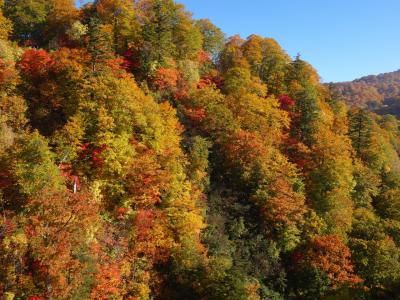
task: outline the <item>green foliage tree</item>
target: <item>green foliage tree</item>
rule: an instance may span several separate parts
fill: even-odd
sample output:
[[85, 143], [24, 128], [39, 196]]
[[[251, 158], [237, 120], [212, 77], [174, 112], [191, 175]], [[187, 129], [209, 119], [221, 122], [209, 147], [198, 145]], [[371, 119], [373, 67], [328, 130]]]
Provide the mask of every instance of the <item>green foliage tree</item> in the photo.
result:
[[49, 9], [49, 2], [44, 0], [34, 1], [12, 0], [5, 0], [3, 10], [4, 14], [13, 24], [13, 29], [12, 38], [22, 44], [29, 42], [35, 44], [35, 43], [42, 45], [43, 40], [42, 31], [45, 27]]
[[113, 57], [112, 37], [110, 28], [105, 25], [102, 25], [100, 21], [97, 17], [90, 18], [88, 33], [89, 36], [88, 51], [91, 56], [90, 62], [92, 71], [95, 73], [102, 69], [107, 59], [109, 59]]
[[224, 46], [224, 41], [225, 37], [222, 31], [217, 27], [208, 19], [201, 19], [197, 20], [195, 25], [199, 28], [203, 38], [203, 49], [215, 60]]
[[113, 45], [119, 54], [122, 54], [129, 49], [131, 43], [137, 41], [140, 28], [136, 16], [136, 11], [132, 1], [126, 0], [98, 0], [93, 3], [97, 14], [103, 24], [108, 24], [112, 26], [112, 33]]
[[351, 111], [349, 115], [349, 136], [351, 137], [354, 149], [356, 150], [358, 156], [362, 156], [363, 151], [369, 147], [371, 143], [372, 125], [373, 121], [369, 116], [367, 111], [360, 109], [355, 111]]
[[173, 1], [167, 0], [152, 0], [150, 1], [142, 1], [138, 4], [145, 6], [144, 15], [144, 24], [142, 30], [143, 43], [141, 55], [142, 55], [142, 66], [145, 72], [152, 72], [158, 67], [166, 64], [172, 58], [173, 58], [176, 52], [176, 46], [173, 41], [173, 33], [177, 18], [177, 12]]
[[399, 249], [393, 241], [393, 239], [385, 234], [384, 227], [380, 219], [371, 211], [364, 209], [360, 209], [355, 212], [350, 242], [350, 246], [352, 250], [355, 263], [359, 274], [365, 279], [365, 283], [371, 290], [372, 297], [390, 297], [395, 293], [399, 278], [398, 276], [399, 268], [398, 258], [399, 254]]

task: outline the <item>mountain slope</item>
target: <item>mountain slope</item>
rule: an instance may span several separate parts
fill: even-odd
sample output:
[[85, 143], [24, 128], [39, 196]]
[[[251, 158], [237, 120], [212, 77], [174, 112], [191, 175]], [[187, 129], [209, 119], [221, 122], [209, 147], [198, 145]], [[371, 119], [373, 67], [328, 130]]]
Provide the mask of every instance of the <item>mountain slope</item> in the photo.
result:
[[375, 75], [371, 75], [360, 78], [350, 82], [342, 82], [333, 84], [340, 95], [350, 106], [366, 106], [380, 114], [393, 114], [399, 116], [400, 114], [400, 70], [397, 71]]

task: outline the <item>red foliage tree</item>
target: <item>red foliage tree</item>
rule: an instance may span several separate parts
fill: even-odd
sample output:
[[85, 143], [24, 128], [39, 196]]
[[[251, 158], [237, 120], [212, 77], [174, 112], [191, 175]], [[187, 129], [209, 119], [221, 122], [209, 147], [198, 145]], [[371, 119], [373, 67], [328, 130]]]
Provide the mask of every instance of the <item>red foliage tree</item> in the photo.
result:
[[55, 63], [51, 56], [48, 52], [44, 50], [29, 49], [24, 52], [21, 59], [18, 63], [18, 65], [24, 75], [30, 78], [40, 78], [47, 75], [50, 69], [53, 67]]
[[124, 60], [124, 66], [126, 70], [133, 72], [140, 67], [140, 53], [139, 53], [135, 50], [131, 48], [130, 48], [123, 54]]
[[101, 155], [103, 151], [107, 149], [107, 145], [104, 144], [100, 146], [95, 146], [89, 143], [85, 143], [80, 146], [80, 159], [89, 161], [92, 167], [94, 168], [98, 168], [102, 167], [104, 161]]
[[291, 111], [295, 104], [295, 100], [290, 97], [287, 95], [280, 95], [278, 101], [279, 99], [280, 107], [280, 108], [286, 111]]

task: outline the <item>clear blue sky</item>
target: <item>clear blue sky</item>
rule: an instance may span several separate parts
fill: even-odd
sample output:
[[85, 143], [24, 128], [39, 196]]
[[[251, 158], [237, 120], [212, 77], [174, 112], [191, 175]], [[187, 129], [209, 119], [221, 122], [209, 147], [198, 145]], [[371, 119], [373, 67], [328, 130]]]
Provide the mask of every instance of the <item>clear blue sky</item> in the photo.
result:
[[235, 0], [177, 0], [186, 6], [189, 11], [193, 12], [195, 18], [208, 18], [228, 35], [240, 34], [243, 38], [253, 33], [265, 36], [275, 38], [290, 55], [294, 56], [298, 53], [315, 67], [325, 82], [351, 80], [366, 75], [392, 71], [400, 69], [400, 0], [249, 0], [245, 1]]

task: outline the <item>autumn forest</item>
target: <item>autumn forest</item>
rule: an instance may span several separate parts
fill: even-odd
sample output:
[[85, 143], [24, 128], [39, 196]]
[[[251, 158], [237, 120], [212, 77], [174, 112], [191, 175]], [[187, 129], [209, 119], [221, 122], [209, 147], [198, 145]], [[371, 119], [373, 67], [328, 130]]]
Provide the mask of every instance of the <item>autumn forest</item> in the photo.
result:
[[274, 39], [257, 35], [228, 37], [208, 19], [194, 19], [184, 6], [172, 0], [97, 0], [78, 8], [72, 0], [0, 0], [0, 298], [5, 300], [84, 299], [181, 300], [400, 299], [400, 139], [399, 122], [395, 116], [375, 113], [355, 100], [343, 99], [343, 87], [323, 84], [316, 70], [299, 56], [291, 58]]

